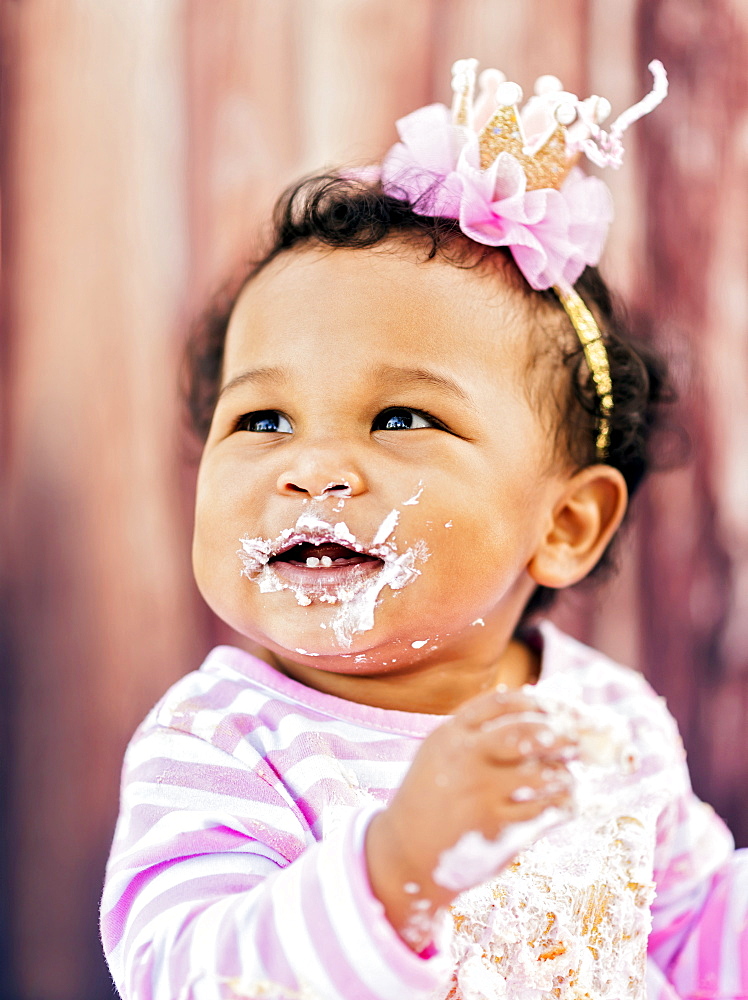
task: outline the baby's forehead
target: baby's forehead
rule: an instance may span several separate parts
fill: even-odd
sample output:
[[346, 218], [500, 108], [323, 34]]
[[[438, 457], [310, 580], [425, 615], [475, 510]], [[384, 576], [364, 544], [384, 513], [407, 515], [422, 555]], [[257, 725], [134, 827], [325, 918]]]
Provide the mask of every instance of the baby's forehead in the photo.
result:
[[433, 356], [435, 361], [458, 363], [467, 356], [484, 359], [485, 364], [520, 362], [525, 367], [533, 327], [537, 325], [537, 308], [507, 277], [505, 268], [489, 261], [467, 266], [439, 257], [427, 258], [421, 248], [397, 240], [369, 249], [332, 249], [309, 246], [280, 254], [245, 284], [230, 319], [225, 362], [230, 368], [237, 353], [260, 352], [265, 360], [311, 340], [322, 350], [336, 344], [343, 354], [376, 357], [384, 351], [410, 351]]

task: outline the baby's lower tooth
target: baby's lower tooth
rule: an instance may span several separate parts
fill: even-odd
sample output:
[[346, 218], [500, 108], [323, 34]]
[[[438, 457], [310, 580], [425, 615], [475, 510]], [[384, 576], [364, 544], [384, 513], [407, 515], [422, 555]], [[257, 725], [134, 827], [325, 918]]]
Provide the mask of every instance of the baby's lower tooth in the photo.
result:
[[325, 567], [329, 567], [332, 565], [332, 561], [331, 557], [327, 556], [323, 556], [320, 561], [321, 565]]
[[320, 565], [320, 559], [316, 557], [311, 556], [307, 558], [306, 563], [307, 567], [314, 568]]

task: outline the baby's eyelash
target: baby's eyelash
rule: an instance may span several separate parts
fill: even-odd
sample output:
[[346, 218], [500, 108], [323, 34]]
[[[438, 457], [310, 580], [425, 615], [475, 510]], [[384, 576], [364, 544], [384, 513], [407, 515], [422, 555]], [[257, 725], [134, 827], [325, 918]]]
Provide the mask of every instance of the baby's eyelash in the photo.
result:
[[[402, 406], [390, 406], [384, 408], [377, 414], [372, 423], [372, 431], [397, 431], [423, 429], [437, 429], [449, 432], [450, 428], [428, 411], [412, 407]], [[263, 409], [245, 413], [236, 420], [232, 431], [268, 434], [293, 434], [293, 427], [289, 418], [281, 411], [274, 409]], [[391, 421], [394, 426], [385, 426]], [[416, 417], [416, 427], [412, 426]], [[419, 427], [417, 420], [422, 421]], [[399, 421], [399, 427], [394, 425]]]
[[432, 428], [448, 431], [449, 429], [444, 423], [428, 411], [412, 407], [400, 406], [391, 406], [384, 409], [376, 416], [372, 425], [372, 430], [396, 429], [392, 428], [378, 427], [377, 424], [387, 417], [402, 414], [414, 414], [419, 417], [428, 422]]
[[256, 433], [291, 433], [293, 429], [288, 417], [279, 410], [269, 409], [263, 409], [247, 413], [238, 418], [234, 426], [234, 431], [244, 431]]

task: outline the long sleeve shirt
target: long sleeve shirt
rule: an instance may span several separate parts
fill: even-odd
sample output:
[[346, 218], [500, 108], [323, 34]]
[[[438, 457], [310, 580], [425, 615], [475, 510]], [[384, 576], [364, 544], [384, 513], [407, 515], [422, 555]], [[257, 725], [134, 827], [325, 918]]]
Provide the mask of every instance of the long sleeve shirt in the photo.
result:
[[626, 726], [638, 760], [636, 769], [586, 777], [586, 803], [576, 818], [540, 837], [491, 881], [457, 896], [436, 952], [418, 956], [395, 934], [369, 884], [363, 846], [368, 821], [392, 798], [421, 742], [445, 717], [392, 711], [345, 701], [305, 687], [239, 649], [215, 648], [201, 668], [176, 683], [137, 730], [125, 757], [121, 809], [109, 862], [102, 906], [102, 937], [111, 972], [122, 1000], [446, 1000], [552, 996], [560, 1000], [586, 995], [596, 1000], [748, 997], [748, 852], [735, 852], [726, 826], [692, 794], [676, 724], [643, 678], [545, 624], [541, 628], [542, 668], [537, 690], [615, 714]]

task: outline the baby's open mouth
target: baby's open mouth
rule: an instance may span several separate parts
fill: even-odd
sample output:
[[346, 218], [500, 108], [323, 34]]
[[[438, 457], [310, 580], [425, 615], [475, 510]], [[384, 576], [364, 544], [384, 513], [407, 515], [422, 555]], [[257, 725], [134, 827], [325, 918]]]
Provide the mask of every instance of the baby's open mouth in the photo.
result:
[[238, 554], [243, 565], [242, 575], [255, 582], [263, 595], [291, 589], [299, 606], [341, 604], [332, 621], [321, 621], [320, 628], [331, 627], [341, 645], [350, 647], [352, 635], [372, 628], [380, 593], [386, 587], [397, 592], [418, 577], [421, 571], [414, 566], [416, 560], [426, 560], [429, 554], [423, 541], [400, 553], [389, 539], [398, 524], [399, 513], [395, 508], [384, 519], [376, 530], [370, 544], [364, 546], [344, 522], [332, 525], [311, 514], [301, 514], [294, 527], [283, 529], [275, 539], [242, 537]]
[[277, 567], [278, 563], [285, 563], [291, 566], [309, 569], [327, 569], [332, 567], [355, 566], [371, 563], [383, 565], [383, 560], [375, 556], [362, 552], [356, 551], [336, 542], [325, 541], [317, 543], [311, 542], [304, 542], [298, 543], [272, 557], [269, 562]]
[[312, 594], [316, 593], [339, 594], [356, 591], [384, 567], [383, 559], [366, 552], [358, 551], [340, 542], [327, 539], [320, 539], [316, 541], [303, 541], [289, 539], [288, 547], [278, 552], [269, 559], [268, 566], [279, 577], [294, 588], [299, 588], [305, 593]]

